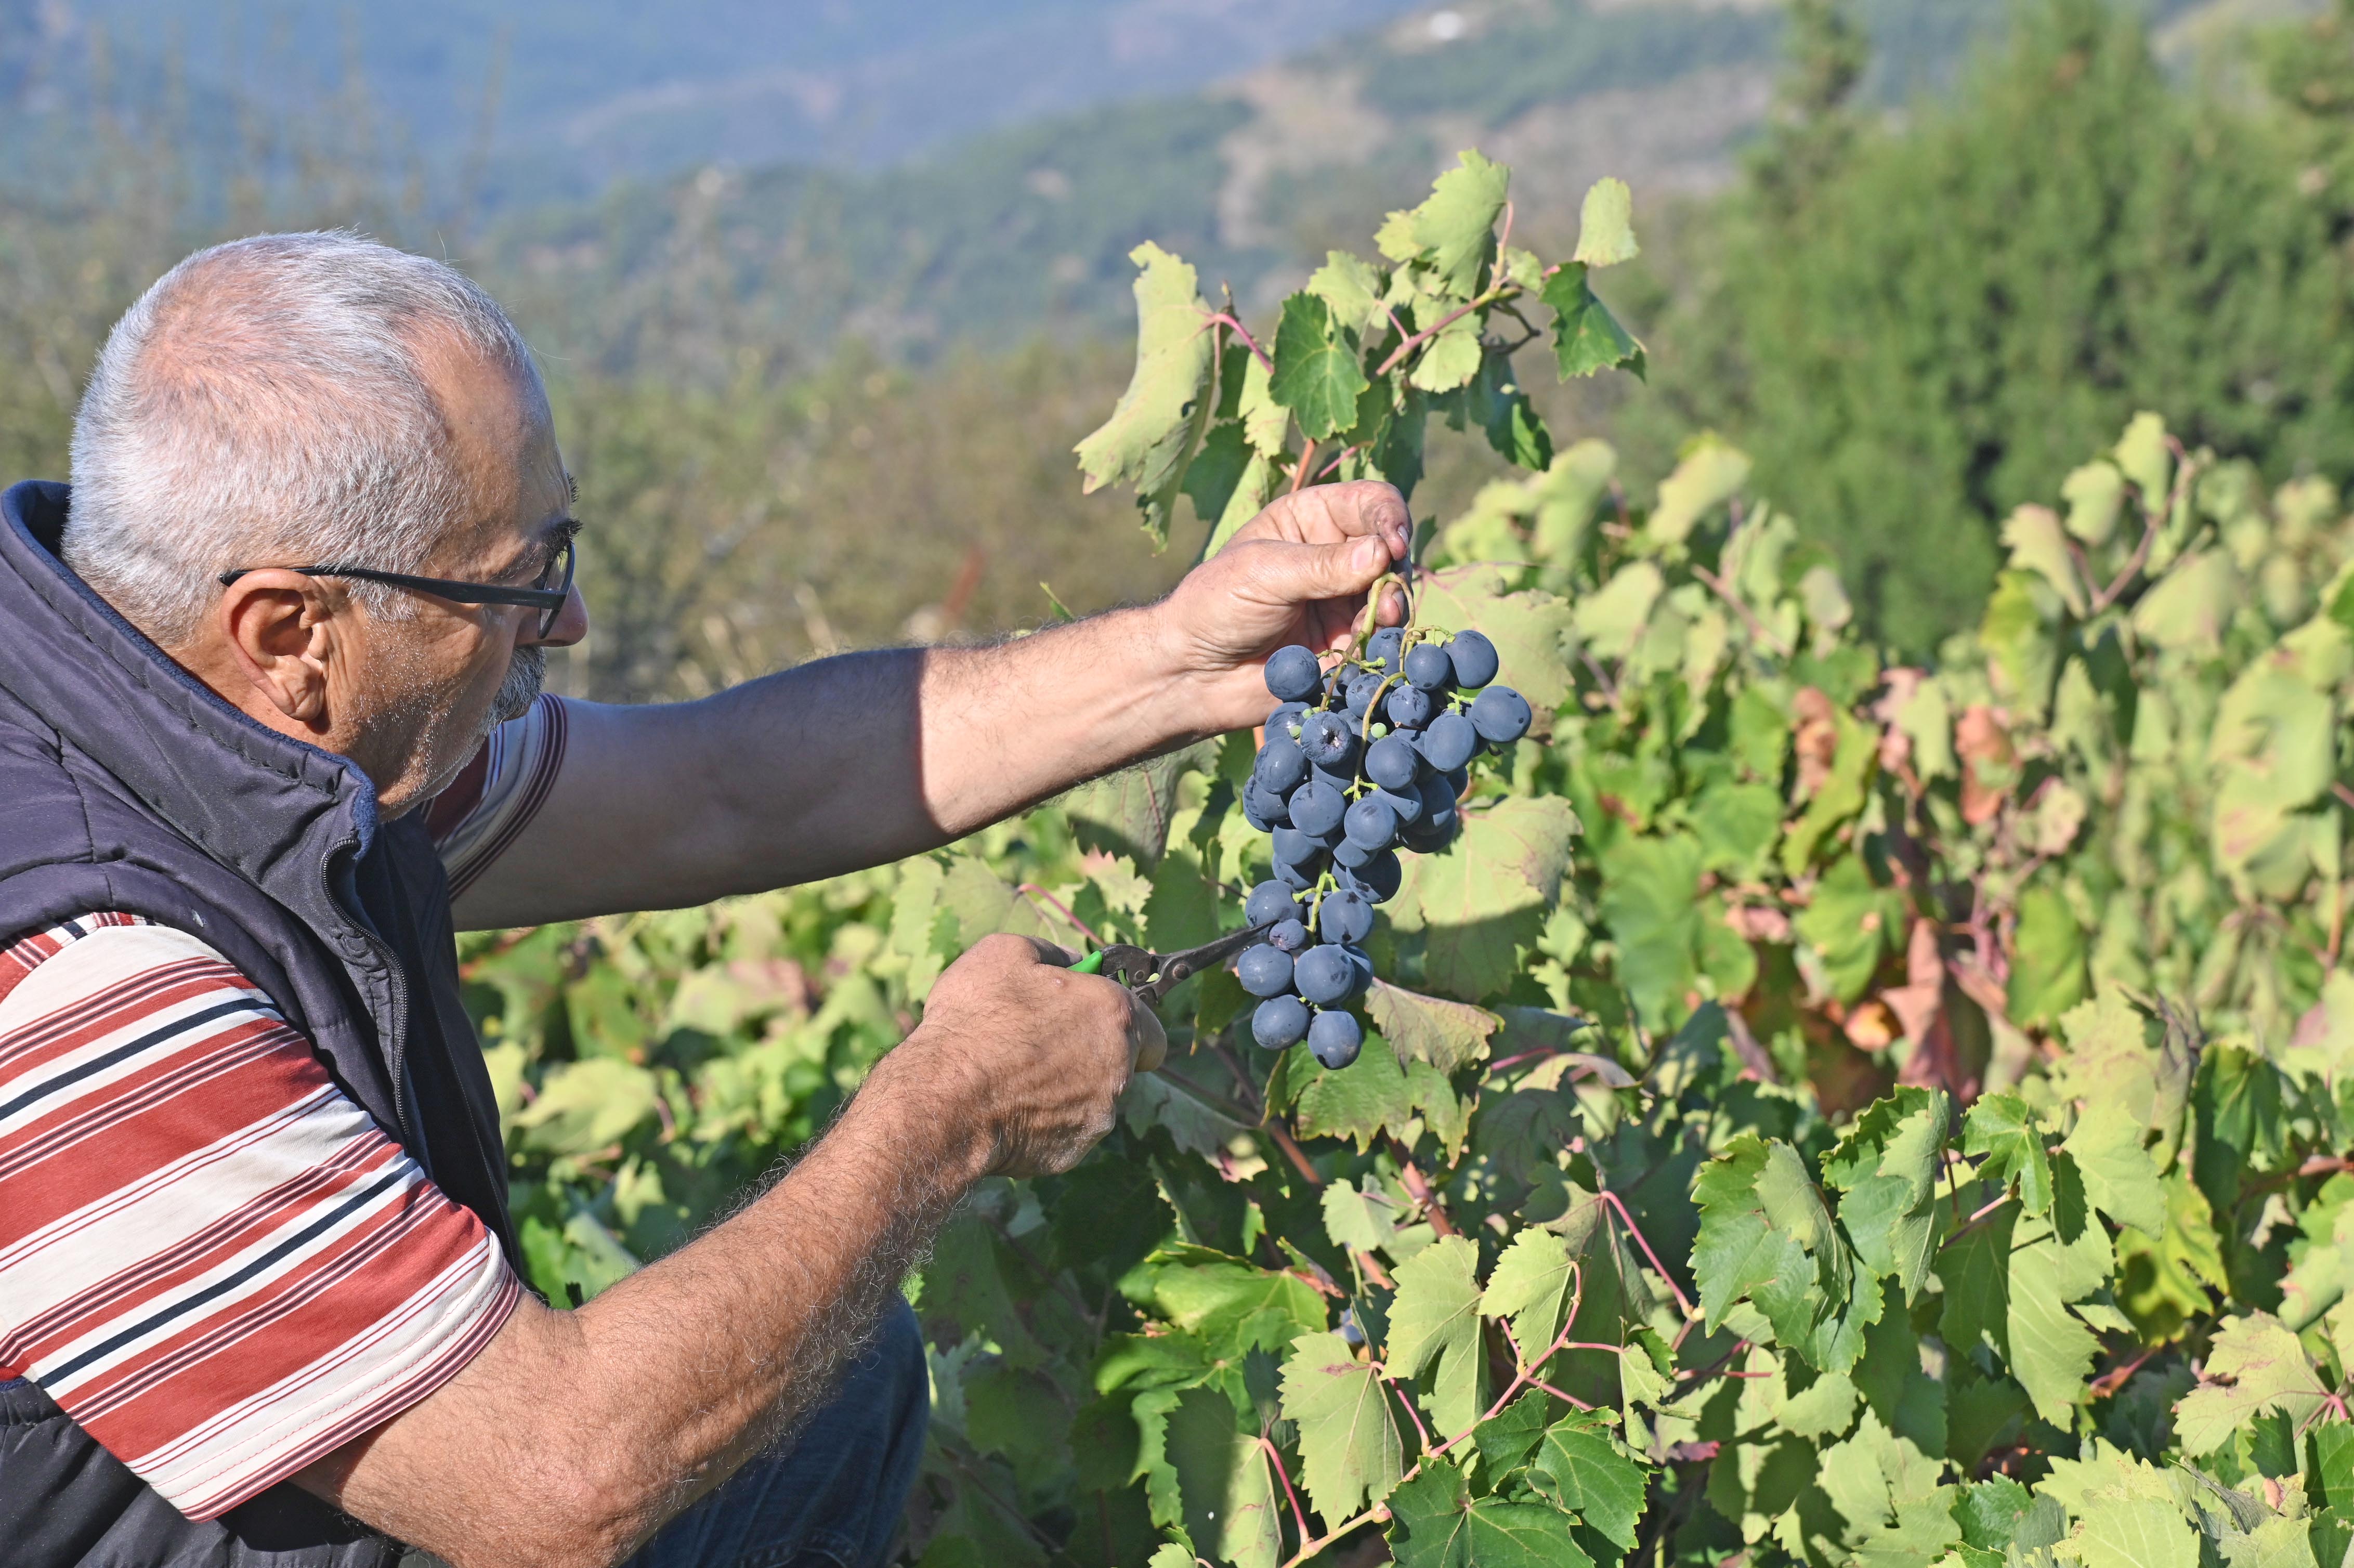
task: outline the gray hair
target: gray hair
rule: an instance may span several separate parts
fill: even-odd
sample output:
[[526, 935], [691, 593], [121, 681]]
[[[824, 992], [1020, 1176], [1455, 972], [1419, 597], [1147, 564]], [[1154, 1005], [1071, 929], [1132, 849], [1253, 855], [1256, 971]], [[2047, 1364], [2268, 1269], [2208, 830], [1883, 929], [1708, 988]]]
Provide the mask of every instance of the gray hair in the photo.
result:
[[[469, 503], [464, 484], [448, 457], [445, 418], [423, 376], [419, 351], [440, 335], [530, 374], [529, 353], [512, 323], [484, 291], [452, 267], [344, 231], [264, 235], [196, 251], [159, 279], [111, 329], [78, 411], [71, 444], [72, 493], [62, 548], [67, 563], [141, 630], [168, 649], [192, 640], [218, 593], [217, 574], [237, 567], [334, 563], [414, 573]], [[350, 588], [377, 614], [407, 613], [398, 592], [354, 581]]]

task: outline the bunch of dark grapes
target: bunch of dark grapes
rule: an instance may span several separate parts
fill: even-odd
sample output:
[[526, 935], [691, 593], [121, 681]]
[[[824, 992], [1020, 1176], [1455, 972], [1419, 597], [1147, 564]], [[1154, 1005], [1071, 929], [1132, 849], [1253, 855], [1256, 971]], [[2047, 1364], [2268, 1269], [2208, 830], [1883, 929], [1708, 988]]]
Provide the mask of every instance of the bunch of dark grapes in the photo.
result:
[[1246, 991], [1261, 999], [1252, 1017], [1252, 1033], [1261, 1046], [1281, 1051], [1304, 1039], [1328, 1068], [1346, 1067], [1359, 1054], [1363, 1028], [1352, 1008], [1370, 987], [1373, 970], [1362, 945], [1373, 928], [1375, 907], [1396, 893], [1402, 880], [1397, 850], [1430, 853], [1444, 849], [1460, 830], [1457, 809], [1476, 755], [1517, 741], [1531, 726], [1531, 706], [1517, 691], [1494, 683], [1500, 659], [1489, 638], [1468, 630], [1451, 637], [1393, 628], [1373, 633], [1357, 657], [1327, 670], [1307, 646], [1286, 646], [1268, 660], [1265, 678], [1278, 705], [1272, 712], [1241, 804], [1249, 822], [1272, 835], [1275, 876], [1252, 889], [1245, 913], [1251, 927], [1267, 926], [1265, 940], [1242, 953], [1235, 970]]

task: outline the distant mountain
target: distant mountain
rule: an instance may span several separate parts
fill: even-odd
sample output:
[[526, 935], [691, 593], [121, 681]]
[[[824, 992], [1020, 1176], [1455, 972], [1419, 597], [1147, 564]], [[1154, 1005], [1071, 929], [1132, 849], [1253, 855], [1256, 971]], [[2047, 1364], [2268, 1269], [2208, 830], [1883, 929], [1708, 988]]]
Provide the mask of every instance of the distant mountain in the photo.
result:
[[[538, 280], [551, 298], [611, 299], [690, 254], [717, 265], [758, 308], [814, 342], [845, 332], [917, 355], [953, 342], [1122, 329], [1129, 317], [1128, 250], [1150, 238], [1195, 262], [1209, 290], [1226, 282], [1254, 309], [1295, 285], [1330, 246], [1363, 247], [1383, 211], [1413, 201], [1460, 148], [1475, 145], [1512, 164], [1522, 219], [1543, 230], [1572, 223], [1584, 188], [1604, 173], [1629, 178], [1644, 200], [1723, 185], [1768, 109], [1782, 51], [1780, 6], [1747, 0], [1459, 0], [1411, 12], [1193, 91], [1079, 111], [954, 141], [896, 167], [862, 174], [790, 164], [620, 186], [594, 204], [544, 207], [516, 217], [492, 241], [501, 270]], [[1875, 42], [1868, 92], [1893, 105], [1946, 80], [2009, 14], [2012, 0], [1860, 0], [1856, 10]], [[574, 349], [633, 360], [646, 344], [603, 334], [603, 315], [572, 333]], [[2152, 0], [2160, 17], [2183, 11], [2190, 0]]]
[[657, 176], [698, 166], [794, 161], [834, 168], [879, 168], [976, 132], [1138, 95], [1175, 93], [1251, 69], [1403, 11], [1411, 0], [419, 0], [357, 7], [228, 0], [51, 0], [48, 8], [142, 48], [179, 51], [192, 75], [282, 110], [339, 79], [355, 58], [372, 91], [431, 161], [464, 155], [493, 83], [497, 110], [489, 169], [496, 193], [514, 202], [598, 191], [616, 175]]

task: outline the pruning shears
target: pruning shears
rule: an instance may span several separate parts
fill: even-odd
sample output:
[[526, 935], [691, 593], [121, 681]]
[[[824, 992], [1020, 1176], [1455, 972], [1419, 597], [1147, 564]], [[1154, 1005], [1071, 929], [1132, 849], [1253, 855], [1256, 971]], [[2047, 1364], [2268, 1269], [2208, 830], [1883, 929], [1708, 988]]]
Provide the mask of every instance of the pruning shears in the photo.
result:
[[1225, 960], [1259, 938], [1275, 923], [1271, 922], [1231, 933], [1209, 943], [1170, 955], [1158, 954], [1132, 945], [1111, 944], [1073, 964], [1074, 973], [1100, 973], [1128, 987], [1137, 997], [1156, 1009], [1170, 991], [1185, 980]]

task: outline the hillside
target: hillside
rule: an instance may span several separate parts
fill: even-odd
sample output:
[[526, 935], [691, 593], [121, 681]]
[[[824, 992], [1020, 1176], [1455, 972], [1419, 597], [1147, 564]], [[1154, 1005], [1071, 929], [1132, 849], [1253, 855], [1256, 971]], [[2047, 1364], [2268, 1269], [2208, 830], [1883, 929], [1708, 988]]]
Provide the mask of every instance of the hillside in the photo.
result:
[[[548, 301], [613, 297], [687, 257], [723, 272], [761, 314], [817, 343], [847, 332], [919, 356], [949, 342], [1119, 331], [1128, 318], [1129, 249], [1148, 237], [1181, 252], [1254, 307], [1280, 297], [1330, 246], [1416, 192], [1460, 147], [1477, 144], [1514, 165], [1522, 209], [1540, 225], [1567, 221], [1584, 187], [1605, 172], [1628, 178], [1648, 201], [1721, 188], [1766, 113], [1781, 54], [1779, 7], [1705, 0], [1469, 0], [1419, 11], [1199, 90], [1063, 115], [969, 139], [894, 168], [861, 175], [799, 164], [705, 171], [670, 182], [622, 184], [595, 203], [540, 207], [507, 222], [487, 242], [498, 268]], [[1893, 107], [1945, 81], [2008, 15], [2008, 0], [1865, 0], [1856, 7], [1876, 47], [1866, 95]], [[568, 351], [631, 361], [642, 346], [598, 314], [567, 334]], [[2199, 9], [2188, 0], [2158, 0], [2149, 9], [2159, 22]]]

